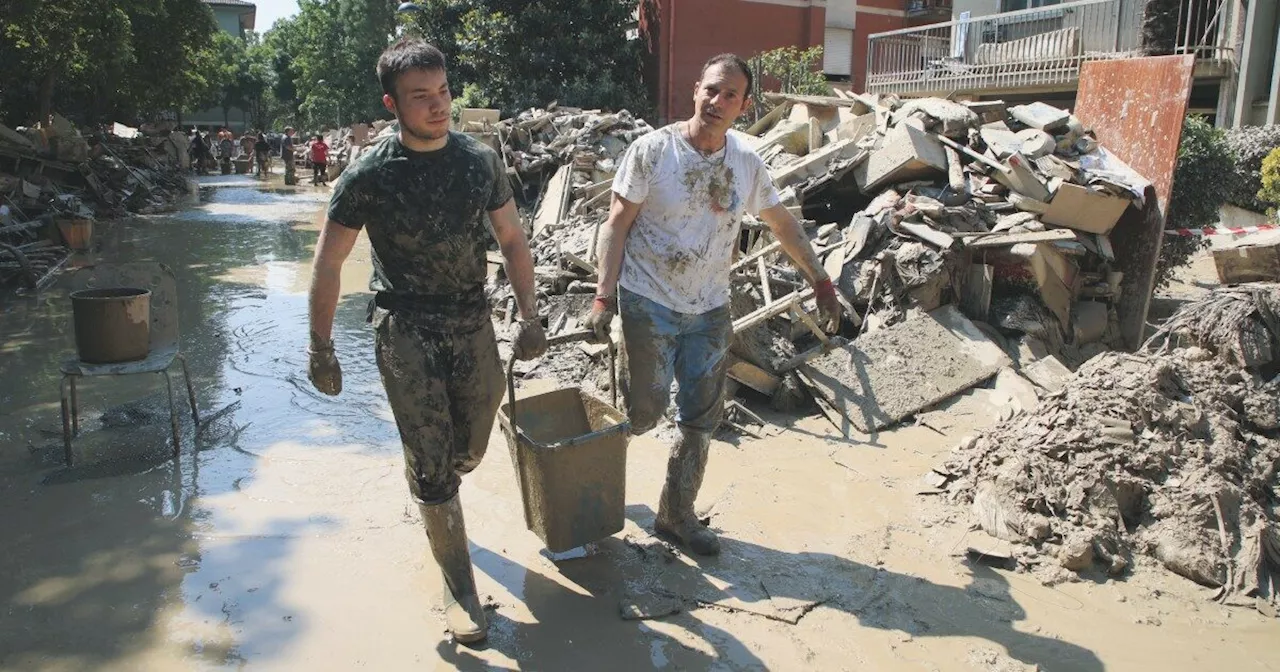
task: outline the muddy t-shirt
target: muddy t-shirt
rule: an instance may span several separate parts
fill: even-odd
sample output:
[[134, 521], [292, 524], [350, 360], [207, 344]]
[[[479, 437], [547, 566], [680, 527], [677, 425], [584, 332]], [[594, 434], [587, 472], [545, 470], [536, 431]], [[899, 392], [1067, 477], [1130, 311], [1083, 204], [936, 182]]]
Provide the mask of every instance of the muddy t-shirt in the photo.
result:
[[486, 251], [494, 236], [486, 213], [503, 207], [512, 197], [512, 191], [500, 159], [494, 150], [463, 134], [451, 131], [447, 145], [438, 151], [416, 152], [405, 147], [396, 134], [379, 140], [363, 149], [358, 160], [342, 173], [334, 187], [327, 218], [348, 228], [367, 230], [372, 249], [373, 277], [369, 287], [377, 293], [378, 306], [411, 315], [417, 323], [443, 331], [466, 331], [476, 329], [488, 319], [488, 308], [483, 291], [486, 278]]
[[740, 225], [745, 214], [755, 215], [781, 201], [761, 157], [730, 134], [723, 149], [711, 155], [703, 155], [686, 140], [678, 124], [673, 124], [643, 136], [630, 146], [613, 181], [613, 191], [624, 199], [643, 205], [627, 237], [619, 282], [625, 288], [680, 313], [701, 314], [725, 305], [730, 299], [729, 274]]

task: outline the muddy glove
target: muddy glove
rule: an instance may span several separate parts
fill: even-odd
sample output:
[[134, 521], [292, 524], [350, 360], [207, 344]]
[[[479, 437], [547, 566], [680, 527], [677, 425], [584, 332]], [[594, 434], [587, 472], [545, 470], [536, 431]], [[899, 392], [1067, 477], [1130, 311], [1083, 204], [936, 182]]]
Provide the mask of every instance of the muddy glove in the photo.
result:
[[516, 324], [513, 342], [513, 355], [520, 360], [529, 360], [542, 355], [547, 351], [548, 346], [544, 330], [540, 320], [536, 317], [529, 320], [521, 320]]
[[586, 325], [593, 333], [593, 337], [589, 340], [593, 343], [607, 343], [610, 339], [610, 330], [612, 321], [617, 312], [617, 301], [616, 296], [596, 296], [593, 303], [592, 309], [586, 320]]
[[342, 389], [342, 374], [340, 365], [335, 353], [332, 340], [318, 341], [313, 339], [309, 352], [309, 365], [308, 376], [310, 381], [317, 390], [327, 395], [334, 396], [339, 394]]
[[828, 333], [833, 333], [839, 328], [843, 309], [837, 298], [832, 281], [828, 278], [820, 281], [814, 286], [815, 296], [819, 314], [819, 326]]

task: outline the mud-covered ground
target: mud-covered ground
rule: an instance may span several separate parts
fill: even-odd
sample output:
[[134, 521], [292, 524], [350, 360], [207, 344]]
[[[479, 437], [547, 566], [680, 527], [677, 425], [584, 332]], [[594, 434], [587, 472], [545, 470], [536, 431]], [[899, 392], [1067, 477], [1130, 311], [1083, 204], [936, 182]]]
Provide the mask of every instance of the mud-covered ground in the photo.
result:
[[[446, 641], [436, 612], [439, 580], [403, 479], [399, 445], [372, 358], [371, 335], [364, 323], [369, 254], [362, 237], [345, 274], [335, 338], [346, 376], [344, 393], [334, 400], [315, 393], [305, 379], [306, 299], [310, 260], [327, 191], [264, 185], [249, 178], [206, 178], [202, 201], [179, 213], [105, 226], [98, 251], [75, 262], [157, 260], [173, 266], [178, 279], [183, 340], [203, 415], [216, 418], [197, 431], [183, 414], [180, 458], [173, 460], [160, 376], [91, 380], [81, 386], [82, 434], [75, 441], [76, 466], [62, 466], [57, 365], [74, 351], [68, 299], [57, 287], [37, 297], [5, 301], [0, 324], [0, 670], [348, 669], [607, 669], [1094, 670], [1280, 670], [1280, 624], [1253, 611], [1215, 605], [1201, 587], [1156, 567], [1142, 566], [1115, 582], [1092, 578], [1046, 588], [1033, 577], [966, 559], [969, 518], [936, 497], [920, 497], [922, 473], [944, 460], [959, 437], [993, 420], [964, 403], [951, 404], [943, 429], [914, 425], [846, 441], [820, 418], [795, 419], [756, 409], [783, 428], [764, 440], [716, 441], [700, 503], [724, 538], [724, 555], [708, 561], [673, 552], [648, 534], [665, 466], [664, 435], [636, 438], [628, 447], [627, 527], [580, 558], [553, 562], [526, 528], [506, 442], [495, 428], [487, 460], [462, 488], [479, 588], [492, 608], [489, 644], [469, 649]], [[651, 620], [624, 620], [623, 611], [674, 614]], [[547, 389], [547, 383], [527, 383], [524, 394]]]

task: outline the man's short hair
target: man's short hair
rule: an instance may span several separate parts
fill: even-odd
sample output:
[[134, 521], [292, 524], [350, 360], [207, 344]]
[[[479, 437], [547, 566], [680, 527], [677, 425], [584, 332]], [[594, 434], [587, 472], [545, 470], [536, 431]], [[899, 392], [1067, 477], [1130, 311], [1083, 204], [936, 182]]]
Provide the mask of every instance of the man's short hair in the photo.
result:
[[739, 70], [745, 77], [747, 81], [747, 88], [743, 95], [750, 95], [753, 87], [754, 77], [749, 65], [746, 61], [737, 55], [732, 53], [723, 53], [710, 58], [704, 65], [700, 74], [700, 79], [711, 67], [719, 65], [729, 65]]
[[400, 75], [412, 69], [435, 70], [446, 70], [445, 57], [438, 48], [418, 38], [405, 37], [401, 39], [386, 49], [380, 56], [376, 69], [379, 80], [385, 94], [395, 97], [395, 85]]

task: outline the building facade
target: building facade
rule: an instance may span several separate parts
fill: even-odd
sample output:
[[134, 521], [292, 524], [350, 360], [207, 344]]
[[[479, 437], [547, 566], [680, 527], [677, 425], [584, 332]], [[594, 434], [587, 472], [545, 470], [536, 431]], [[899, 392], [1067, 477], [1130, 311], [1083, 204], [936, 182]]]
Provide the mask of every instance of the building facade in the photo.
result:
[[1190, 54], [1196, 58], [1190, 111], [1212, 116], [1220, 127], [1280, 123], [1280, 39], [1280, 12], [1275, 1], [1204, 0], [953, 0], [950, 20], [877, 33], [867, 38], [867, 91], [912, 96], [952, 95], [975, 99], [1040, 100], [1072, 108], [1081, 65], [1087, 61], [1167, 54]]
[[949, 5], [949, 0], [646, 0], [640, 4], [640, 33], [650, 52], [645, 76], [653, 100], [657, 102], [659, 122], [665, 123], [690, 116], [693, 111], [693, 88], [705, 60], [717, 54], [730, 51], [748, 59], [763, 52], [789, 45], [803, 50], [818, 45], [824, 46], [823, 71], [838, 85], [860, 90], [864, 83], [865, 52], [870, 34], [908, 26], [908, 6], [918, 4], [932, 12], [941, 4]]
[[[255, 29], [256, 5], [246, 0], [203, 0], [211, 9], [219, 27], [223, 31], [243, 39], [246, 32]], [[188, 128], [194, 126], [206, 130], [218, 129], [225, 127], [236, 132], [242, 132], [249, 127], [248, 112], [238, 108], [232, 108], [224, 112], [221, 107], [195, 112], [184, 113], [182, 120], [184, 126]]]

